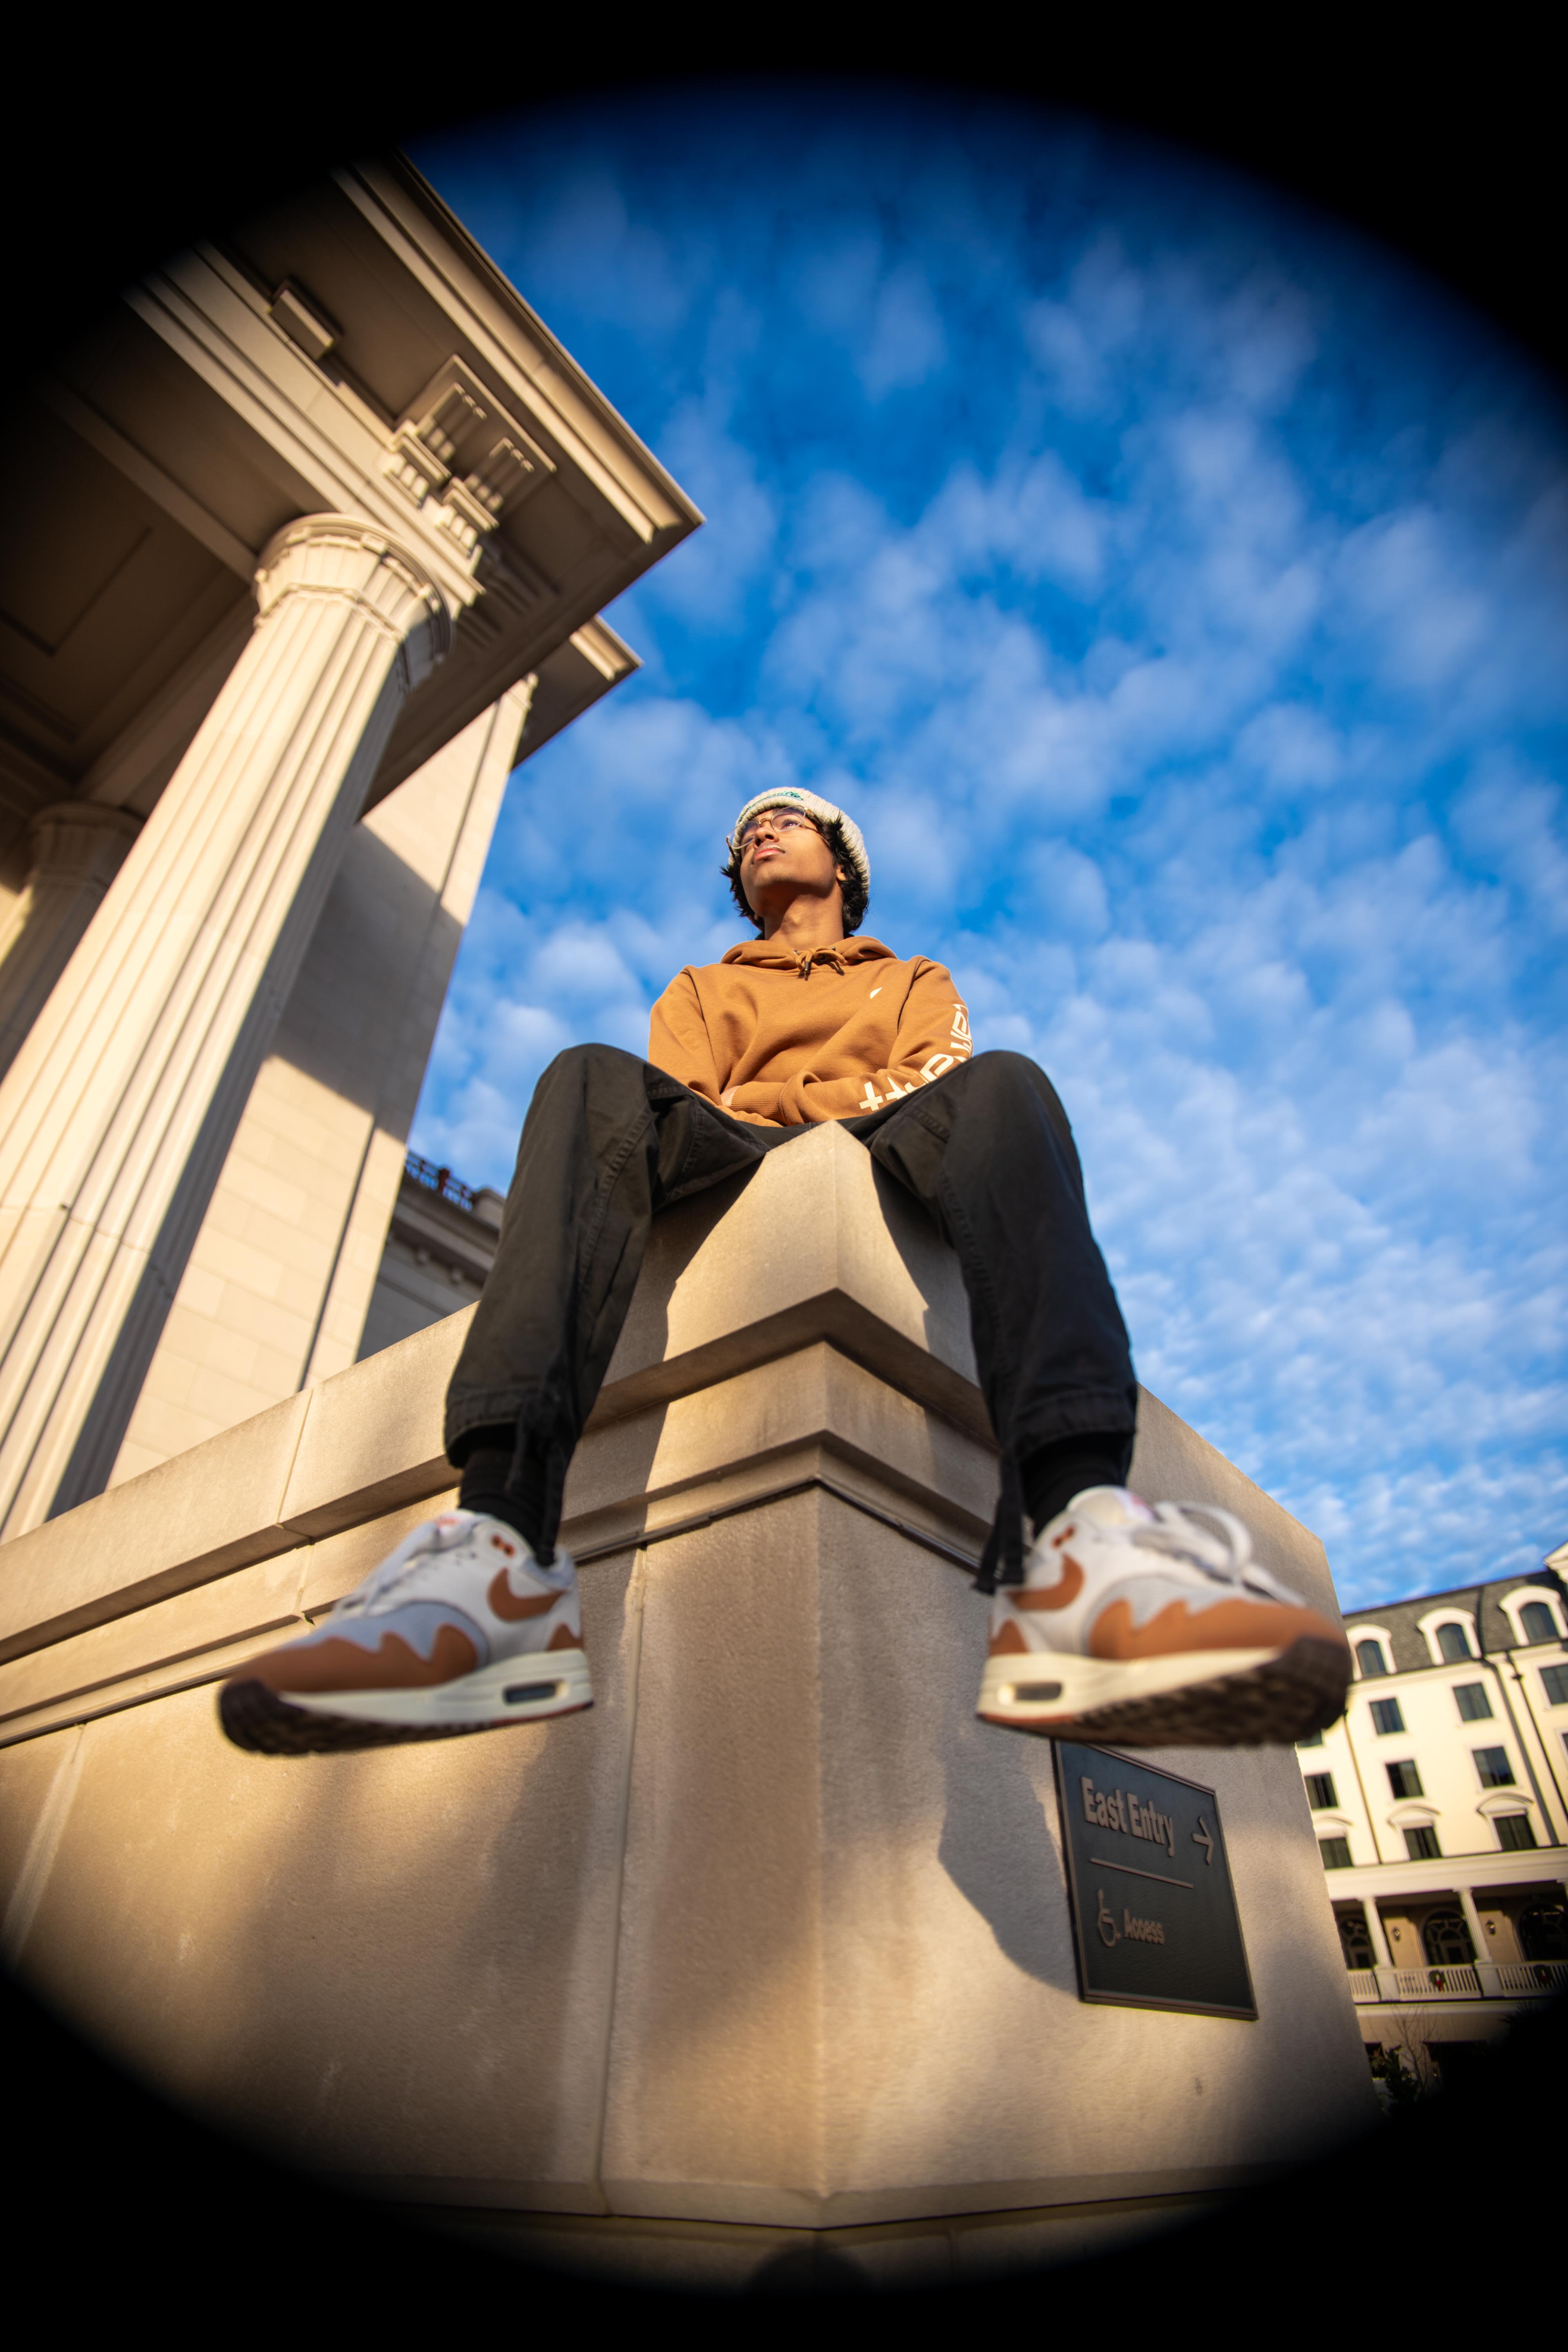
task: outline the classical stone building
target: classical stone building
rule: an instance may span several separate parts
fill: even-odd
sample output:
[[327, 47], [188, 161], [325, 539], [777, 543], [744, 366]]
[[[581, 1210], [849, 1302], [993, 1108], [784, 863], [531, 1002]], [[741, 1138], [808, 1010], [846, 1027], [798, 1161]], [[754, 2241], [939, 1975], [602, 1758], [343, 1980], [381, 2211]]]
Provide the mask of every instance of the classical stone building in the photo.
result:
[[362, 163], [215, 243], [175, 256], [55, 360], [26, 394], [18, 441], [28, 452], [0, 570], [0, 1527], [14, 1535], [354, 1360], [403, 1167], [405, 1143], [439, 1009], [509, 772], [636, 666], [599, 611], [701, 520], [692, 505], [410, 165]]
[[[0, 1087], [0, 1945], [61, 2013], [174, 2098], [325, 2176], [622, 2275], [738, 2284], [826, 2239], [866, 2278], [958, 2279], [1162, 2227], [1372, 2123], [1375, 2105], [1296, 1759], [1287, 1750], [1163, 1757], [1215, 1817], [1253, 2008], [1083, 2000], [1051, 1744], [982, 1727], [973, 1712], [986, 1615], [970, 1590], [998, 1482], [956, 1258], [855, 1139], [830, 1124], [661, 1221], [563, 1503], [597, 1693], [592, 1711], [476, 1738], [297, 1760], [244, 1755], [218, 1734], [212, 1686], [235, 1663], [319, 1617], [453, 1487], [439, 1421], [497, 1203], [405, 1159], [405, 1135], [507, 773], [632, 666], [599, 608], [699, 521], [694, 509], [416, 174], [393, 162], [360, 166], [138, 285], [29, 395], [35, 508], [0, 579], [5, 851], [13, 895], [0, 997], [9, 1068]], [[1148, 1396], [1132, 1474], [1140, 1486], [1239, 1510], [1267, 1561], [1329, 1612], [1334, 1591], [1318, 1539]]]

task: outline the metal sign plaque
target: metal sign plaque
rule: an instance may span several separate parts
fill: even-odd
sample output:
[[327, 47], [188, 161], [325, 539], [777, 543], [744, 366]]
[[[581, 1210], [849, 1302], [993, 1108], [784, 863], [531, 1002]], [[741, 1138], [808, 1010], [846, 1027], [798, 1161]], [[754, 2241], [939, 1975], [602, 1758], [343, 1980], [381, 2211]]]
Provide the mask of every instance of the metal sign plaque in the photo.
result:
[[1064, 1742], [1054, 1745], [1081, 1997], [1087, 2001], [1166, 2008], [1252, 2019], [1258, 2015], [1215, 1798], [1209, 1789], [1111, 1751]]

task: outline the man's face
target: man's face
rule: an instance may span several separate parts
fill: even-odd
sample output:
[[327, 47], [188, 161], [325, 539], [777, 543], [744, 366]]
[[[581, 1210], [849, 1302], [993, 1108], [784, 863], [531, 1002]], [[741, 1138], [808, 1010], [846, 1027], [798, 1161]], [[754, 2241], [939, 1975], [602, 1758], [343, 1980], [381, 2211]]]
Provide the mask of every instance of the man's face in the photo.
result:
[[825, 898], [846, 878], [815, 822], [802, 811], [786, 806], [757, 813], [742, 827], [737, 843], [741, 852], [740, 877], [744, 896], [755, 913], [802, 893]]

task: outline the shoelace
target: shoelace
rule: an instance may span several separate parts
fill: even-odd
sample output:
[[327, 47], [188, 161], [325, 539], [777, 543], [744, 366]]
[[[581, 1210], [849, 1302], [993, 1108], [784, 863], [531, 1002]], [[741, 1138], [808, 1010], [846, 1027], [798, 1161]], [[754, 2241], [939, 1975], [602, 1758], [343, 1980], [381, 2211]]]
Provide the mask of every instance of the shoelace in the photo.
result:
[[454, 1549], [467, 1538], [472, 1521], [443, 1528], [437, 1522], [428, 1522], [413, 1531], [365, 1579], [336, 1605], [333, 1614], [360, 1613], [382, 1599], [402, 1582], [432, 1554]]
[[[1214, 1580], [1239, 1586], [1248, 1584], [1278, 1599], [1296, 1601], [1300, 1597], [1288, 1590], [1253, 1558], [1250, 1534], [1244, 1523], [1232, 1513], [1215, 1505], [1161, 1503], [1152, 1507], [1156, 1515], [1155, 1524], [1137, 1522], [1121, 1531], [1138, 1548], [1188, 1560]], [[1219, 1523], [1221, 1533], [1216, 1535], [1191, 1517], [1194, 1512]]]
[[1000, 1489], [996, 1512], [981, 1559], [973, 1589], [989, 1596], [1000, 1586], [1020, 1585], [1024, 1578], [1023, 1499], [1018, 1462], [1014, 1452], [1004, 1452], [1000, 1467]]

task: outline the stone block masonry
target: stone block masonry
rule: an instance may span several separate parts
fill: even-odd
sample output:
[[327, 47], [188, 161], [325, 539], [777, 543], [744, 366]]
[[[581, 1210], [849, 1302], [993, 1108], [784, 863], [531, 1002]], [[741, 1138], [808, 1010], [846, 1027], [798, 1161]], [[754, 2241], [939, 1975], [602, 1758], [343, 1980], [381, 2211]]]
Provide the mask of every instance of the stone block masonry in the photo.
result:
[[[1079, 2002], [1048, 1745], [979, 1725], [973, 1714], [986, 1609], [969, 1588], [996, 1488], [956, 1260], [853, 1138], [827, 1127], [660, 1221], [623, 1339], [568, 1485], [563, 1538], [578, 1558], [598, 1703], [584, 1717], [435, 1746], [289, 1762], [238, 1754], [216, 1732], [212, 1684], [237, 1659], [315, 1618], [452, 1486], [438, 1444], [442, 1393], [465, 1324], [459, 1314], [5, 1546], [0, 1612], [0, 1872], [11, 1959], [58, 2008], [172, 2095], [323, 2174], [523, 2233], [533, 2250], [637, 2275], [741, 2278], [804, 2231], [876, 2239], [878, 2276], [951, 2275], [982, 2228], [1025, 2258], [1140, 2228], [1343, 2137], [1371, 2120], [1373, 2101], [1296, 1759], [1289, 1750], [1160, 1757], [1218, 1791], [1259, 2014], [1256, 2022]], [[1333, 1591], [1318, 1541], [1156, 1402], [1145, 1397], [1134, 1479], [1145, 1493], [1222, 1503], [1247, 1517], [1263, 1559], [1331, 1612]]]

